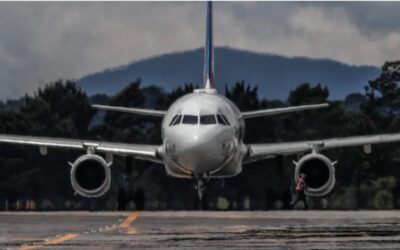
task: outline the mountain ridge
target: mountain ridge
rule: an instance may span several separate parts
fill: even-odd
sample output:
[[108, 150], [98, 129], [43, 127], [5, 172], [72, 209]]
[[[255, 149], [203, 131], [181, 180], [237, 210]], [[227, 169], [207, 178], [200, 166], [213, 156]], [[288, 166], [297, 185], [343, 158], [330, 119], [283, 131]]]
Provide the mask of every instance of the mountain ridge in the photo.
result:
[[[223, 91], [226, 86], [232, 86], [235, 82], [244, 80], [254, 86], [258, 86], [260, 97], [285, 100], [291, 90], [302, 83], [308, 82], [312, 85], [320, 84], [329, 88], [330, 92], [330, 99], [344, 99], [348, 94], [362, 92], [365, 85], [380, 74], [379, 67], [350, 65], [330, 59], [316, 59], [297, 56], [291, 57], [268, 53], [260, 53], [226, 47], [216, 47], [215, 52], [215, 79], [218, 90]], [[157, 85], [167, 91], [187, 83], [193, 83], [201, 85], [203, 70], [203, 48], [165, 54], [144, 59], [108, 69], [82, 77], [77, 82], [80, 87], [90, 95], [101, 93], [109, 95], [114, 94], [133, 81], [140, 78], [143, 86]]]

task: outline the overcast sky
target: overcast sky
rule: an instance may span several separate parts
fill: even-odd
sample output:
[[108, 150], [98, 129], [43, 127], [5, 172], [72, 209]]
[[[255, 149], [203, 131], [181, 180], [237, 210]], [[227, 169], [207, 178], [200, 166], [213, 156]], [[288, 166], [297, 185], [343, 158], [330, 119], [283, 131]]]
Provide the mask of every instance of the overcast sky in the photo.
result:
[[[27, 92], [32, 93], [39, 86], [59, 78], [76, 79], [84, 75], [163, 53], [194, 49], [204, 45], [205, 3], [197, 2], [174, 3], [162, 2], [88, 2], [84, 3], [74, 2], [0, 2], [0, 99], [19, 97]], [[348, 64], [380, 66], [384, 61], [398, 59], [400, 54], [400, 2], [382, 3], [342, 2], [338, 3], [254, 2], [217, 2], [214, 7], [214, 39], [216, 46], [226, 46], [266, 53], [275, 53], [290, 56], [304, 56], [316, 58], [331, 58]]]

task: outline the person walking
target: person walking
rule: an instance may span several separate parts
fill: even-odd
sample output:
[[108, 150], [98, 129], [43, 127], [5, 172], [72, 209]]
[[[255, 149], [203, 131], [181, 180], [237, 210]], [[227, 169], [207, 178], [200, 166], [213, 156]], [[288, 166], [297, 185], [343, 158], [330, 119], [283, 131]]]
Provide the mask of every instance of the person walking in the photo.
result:
[[294, 208], [297, 203], [301, 201], [303, 201], [305, 210], [308, 210], [308, 206], [305, 193], [306, 184], [305, 179], [306, 179], [306, 175], [303, 173], [301, 173], [297, 181], [296, 189], [295, 190], [297, 194], [297, 196], [296, 200], [292, 203], [290, 207], [293, 208]]

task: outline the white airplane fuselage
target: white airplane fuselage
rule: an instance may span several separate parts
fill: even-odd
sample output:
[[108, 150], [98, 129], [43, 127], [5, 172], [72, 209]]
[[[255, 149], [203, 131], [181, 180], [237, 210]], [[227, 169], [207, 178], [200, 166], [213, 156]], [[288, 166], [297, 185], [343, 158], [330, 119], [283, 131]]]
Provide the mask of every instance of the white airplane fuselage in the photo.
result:
[[239, 110], [230, 100], [223, 96], [218, 94], [215, 89], [199, 89], [182, 97], [173, 103], [164, 117], [162, 124], [163, 150], [159, 153], [163, 159], [166, 171], [171, 176], [182, 178], [202, 177], [213, 178], [217, 178], [233, 176], [239, 174], [242, 169], [242, 161], [247, 151], [242, 141], [244, 134], [244, 123]]

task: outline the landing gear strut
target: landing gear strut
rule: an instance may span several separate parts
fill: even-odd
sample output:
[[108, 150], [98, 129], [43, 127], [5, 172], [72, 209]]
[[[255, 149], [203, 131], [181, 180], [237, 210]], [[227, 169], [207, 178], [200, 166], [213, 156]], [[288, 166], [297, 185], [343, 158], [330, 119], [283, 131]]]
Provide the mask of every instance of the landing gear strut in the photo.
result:
[[200, 201], [202, 201], [203, 195], [206, 188], [205, 183], [206, 185], [206, 181], [207, 183], [209, 179], [207, 175], [205, 173], [203, 176], [195, 175], [194, 178], [196, 179], [195, 188], [197, 191], [198, 197]]

